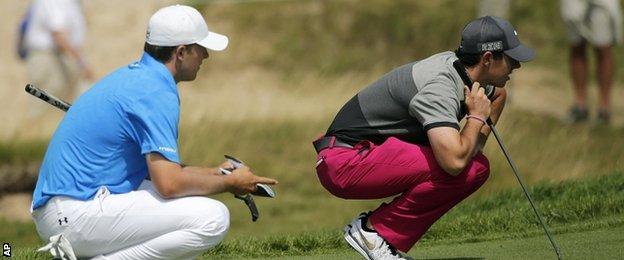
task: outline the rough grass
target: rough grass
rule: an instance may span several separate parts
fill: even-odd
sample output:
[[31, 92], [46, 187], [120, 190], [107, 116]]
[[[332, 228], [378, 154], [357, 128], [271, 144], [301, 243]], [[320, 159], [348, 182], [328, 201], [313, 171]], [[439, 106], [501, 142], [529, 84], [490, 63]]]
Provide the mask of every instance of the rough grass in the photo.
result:
[[45, 152], [47, 145], [47, 140], [30, 140], [26, 141], [0, 141], [0, 165], [13, 164], [22, 164], [35, 161], [41, 161]]
[[[191, 165], [216, 165], [224, 160], [223, 154], [235, 155], [248, 163], [256, 174], [273, 177], [281, 182], [275, 188], [278, 197], [274, 199], [257, 198], [261, 216], [259, 222], [252, 222], [245, 206], [229, 194], [214, 196], [228, 205], [232, 213], [232, 224], [231, 237], [264, 236], [287, 233], [296, 230], [304, 232], [333, 229], [346, 223], [359, 212], [376, 208], [382, 200], [344, 200], [333, 197], [320, 185], [314, 171], [315, 154], [310, 141], [324, 131], [330, 119], [321, 120], [276, 120], [258, 121], [246, 119], [241, 122], [226, 122], [206, 119], [192, 125], [184, 124], [181, 130], [180, 152], [184, 162]], [[555, 183], [562, 180], [582, 178], [589, 175], [602, 175], [624, 169], [624, 146], [614, 138], [622, 130], [617, 128], [599, 128], [588, 126], [570, 126], [551, 117], [510, 109], [498, 126], [503, 139], [527, 184], [532, 185], [540, 181]], [[484, 153], [489, 157], [491, 165], [490, 179], [470, 200], [508, 189], [519, 189], [513, 174], [492, 136]], [[332, 212], [332, 217], [327, 219], [326, 212]], [[40, 153], [45, 148], [37, 145]], [[21, 156], [11, 160], [20, 161]]]
[[[540, 210], [554, 234], [559, 234], [610, 227], [624, 226], [624, 172], [616, 172], [605, 176], [553, 184], [544, 182], [534, 186], [530, 190]], [[543, 232], [524, 196], [517, 188], [493, 194], [486, 197], [461, 204], [446, 215], [432, 227], [418, 244], [423, 246], [452, 243], [462, 243], [517, 238], [524, 238], [539, 235]], [[338, 228], [305, 232], [293, 226], [289, 232], [267, 236], [235, 236], [226, 239], [224, 243], [205, 254], [204, 258], [225, 257], [269, 257], [324, 254], [348, 249], [342, 240], [342, 236]], [[36, 255], [31, 252], [38, 243], [32, 224], [4, 222], [0, 235], [13, 245], [15, 251], [25, 254], [29, 258]], [[237, 229], [241, 226], [232, 225], [233, 229]]]
[[[388, 1], [380, 0], [367, 1], [365, 5], [358, 1], [345, 0], [325, 1], [251, 1], [240, 4], [224, 1], [195, 0], [190, 2], [203, 11], [209, 22], [226, 31], [232, 36], [231, 49], [236, 51], [224, 62], [228, 66], [260, 66], [288, 73], [305, 73], [338, 74], [353, 70], [366, 71], [379, 66], [387, 69], [444, 50], [455, 50], [459, 45], [461, 28], [476, 15], [478, 0], [464, 1], [447, 0], [425, 1], [401, 0]], [[559, 1], [543, 1], [537, 8], [533, 0], [511, 1], [508, 19], [514, 24], [523, 42], [537, 49], [536, 63], [562, 72], [566, 71], [568, 58], [566, 49], [568, 45], [565, 27], [560, 15]], [[621, 56], [623, 48], [616, 48], [616, 56]], [[621, 58], [617, 62], [621, 71], [624, 63]]]

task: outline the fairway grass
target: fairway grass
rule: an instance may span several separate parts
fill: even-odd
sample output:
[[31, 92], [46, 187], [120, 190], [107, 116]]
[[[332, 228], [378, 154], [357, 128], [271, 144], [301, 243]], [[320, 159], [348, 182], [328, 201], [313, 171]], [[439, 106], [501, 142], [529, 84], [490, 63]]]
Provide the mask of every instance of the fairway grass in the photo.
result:
[[[485, 242], [433, 245], [417, 247], [408, 254], [415, 259], [531, 259], [556, 259], [555, 253], [545, 236], [537, 236], [523, 239], [513, 239], [489, 241]], [[561, 234], [556, 237], [564, 259], [623, 259], [624, 253], [624, 227], [572, 233]], [[293, 256], [277, 258], [278, 259], [315, 260], [350, 259], [362, 259], [354, 250], [347, 250], [333, 253], [310, 256]], [[257, 258], [261, 259], [277, 259], [275, 258]]]
[[[415, 259], [538, 259], [556, 259], [555, 253], [544, 234], [533, 237], [518, 239], [509, 239], [470, 243], [458, 243], [450, 244], [444, 243], [419, 246], [410, 251], [409, 255]], [[556, 240], [562, 252], [564, 259], [622, 259], [624, 255], [624, 225], [616, 228], [561, 234], [556, 235]], [[206, 256], [200, 259], [287, 259], [306, 260], [361, 259], [360, 255], [348, 248], [313, 255], [292, 255], [280, 257], [263, 257], [258, 258], [244, 257], [228, 257]], [[17, 251], [14, 247], [15, 259], [48, 259], [42, 254], [34, 254], [34, 248], [26, 248], [28, 251]]]
[[[412, 251], [410, 255], [417, 259], [439, 259], [443, 258], [464, 259], [478, 259], [482, 258], [491, 259], [555, 259], [556, 255], [547, 238], [544, 234], [539, 236], [521, 239], [513, 239], [492, 241], [473, 243], [453, 244], [425, 247], [421, 249], [417, 248]], [[612, 228], [574, 233], [560, 234], [556, 235], [555, 238], [562, 252], [564, 259], [621, 259], [624, 255], [624, 227]]]

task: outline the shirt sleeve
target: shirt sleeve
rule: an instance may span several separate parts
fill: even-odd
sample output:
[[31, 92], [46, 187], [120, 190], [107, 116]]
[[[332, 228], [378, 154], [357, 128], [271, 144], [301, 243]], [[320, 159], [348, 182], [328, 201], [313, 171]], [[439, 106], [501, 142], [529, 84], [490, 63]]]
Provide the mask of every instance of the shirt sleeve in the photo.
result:
[[144, 155], [153, 152], [157, 152], [170, 161], [180, 163], [177, 140], [178, 140], [179, 106], [179, 102], [176, 96], [172, 93], [152, 93], [152, 95], [147, 95], [137, 100], [127, 109], [131, 130], [131, 137], [136, 143], [140, 145], [141, 153]]
[[442, 81], [434, 80], [426, 85], [414, 96], [410, 102], [409, 109], [410, 114], [417, 119], [422, 124], [425, 131], [427, 131], [433, 128], [442, 126], [454, 128], [458, 130], [460, 129], [457, 119], [460, 109], [460, 105], [457, 96], [457, 92], [454, 88], [455, 85], [450, 83], [446, 83]]

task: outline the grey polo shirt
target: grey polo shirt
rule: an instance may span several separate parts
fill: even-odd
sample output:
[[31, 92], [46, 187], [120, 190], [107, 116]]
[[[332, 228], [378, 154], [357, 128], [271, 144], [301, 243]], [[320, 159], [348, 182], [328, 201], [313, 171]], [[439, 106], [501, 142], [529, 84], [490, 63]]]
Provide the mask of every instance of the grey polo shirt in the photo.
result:
[[[460, 130], [459, 121], [465, 116], [464, 101], [464, 84], [452, 64], [457, 58], [454, 53], [449, 51], [437, 54], [420, 61], [414, 62], [398, 67], [364, 89], [347, 102], [338, 113], [327, 131], [326, 135], [333, 135], [346, 142], [353, 144], [363, 140], [368, 140], [378, 144], [392, 136], [407, 142], [428, 145], [427, 130], [437, 127], [450, 127]], [[488, 85], [485, 92], [490, 98], [493, 94], [494, 86]]]

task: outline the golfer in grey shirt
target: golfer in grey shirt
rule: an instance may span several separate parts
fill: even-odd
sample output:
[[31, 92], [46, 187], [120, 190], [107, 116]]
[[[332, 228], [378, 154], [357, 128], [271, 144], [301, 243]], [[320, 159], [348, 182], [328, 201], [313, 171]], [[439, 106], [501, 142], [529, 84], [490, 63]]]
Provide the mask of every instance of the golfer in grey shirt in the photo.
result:
[[[506, 97], [504, 87], [514, 69], [520, 68], [520, 63], [533, 59], [535, 52], [520, 43], [516, 32], [510, 23], [498, 17], [486, 16], [467, 23], [463, 31], [460, 47], [454, 52], [442, 52], [420, 61], [407, 64], [394, 69], [350, 99], [338, 113], [324, 136], [313, 142], [318, 153], [316, 170], [321, 184], [335, 196], [346, 199], [377, 199], [396, 196], [391, 202], [381, 204], [375, 211], [362, 213], [344, 228], [344, 237], [350, 245], [367, 259], [402, 259], [406, 257], [398, 251], [407, 252], [438, 219], [455, 205], [477, 190], [486, 180], [489, 174], [489, 162], [481, 152], [490, 131], [485, 121], [489, 118], [496, 124], [503, 109]], [[475, 83], [471, 86], [464, 85], [459, 73], [465, 74]], [[460, 69], [456, 70], [452, 64], [459, 60]], [[465, 118], [466, 122], [462, 128], [459, 122]]]

